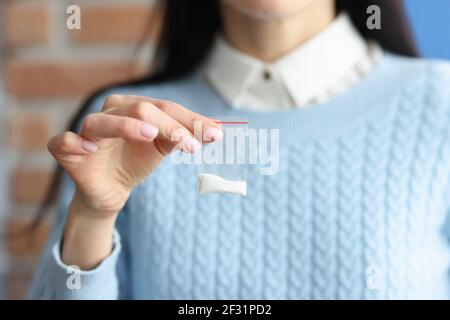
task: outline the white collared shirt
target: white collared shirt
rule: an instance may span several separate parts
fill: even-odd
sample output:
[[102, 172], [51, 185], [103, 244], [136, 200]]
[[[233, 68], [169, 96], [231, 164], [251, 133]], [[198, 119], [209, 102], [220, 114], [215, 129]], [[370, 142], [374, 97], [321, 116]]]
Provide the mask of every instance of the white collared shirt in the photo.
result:
[[374, 43], [368, 43], [354, 27], [348, 15], [344, 13], [338, 16], [326, 29], [291, 52], [272, 63], [266, 63], [232, 48], [222, 37], [218, 36], [210, 55], [202, 69], [202, 73], [210, 83], [227, 102], [234, 108], [243, 108], [258, 111], [289, 110], [293, 108], [306, 107], [327, 101], [348, 89], [360, 81], [376, 64], [381, 53], [379, 46]]

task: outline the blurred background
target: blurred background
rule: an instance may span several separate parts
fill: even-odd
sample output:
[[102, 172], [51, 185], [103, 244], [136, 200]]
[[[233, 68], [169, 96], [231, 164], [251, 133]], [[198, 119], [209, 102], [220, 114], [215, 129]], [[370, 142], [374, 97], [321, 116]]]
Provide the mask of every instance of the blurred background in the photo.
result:
[[[161, 13], [155, 6], [155, 0], [0, 0], [0, 227], [2, 234], [19, 230], [29, 224], [49, 184], [53, 163], [45, 147], [50, 136], [63, 130], [72, 114], [76, 111], [81, 101], [93, 90], [115, 82], [140, 76], [150, 71], [154, 42], [157, 36]], [[0, 299], [22, 299], [50, 229], [54, 213], [53, 211], [35, 233], [31, 242], [26, 238], [3, 239], [0, 243]], [[421, 53], [430, 58], [450, 59], [450, 0], [405, 0]], [[81, 30], [70, 30], [66, 28], [67, 7], [74, 4], [81, 8]], [[146, 29], [156, 29], [151, 36], [144, 36]], [[137, 43], [141, 43], [140, 50], [136, 50]]]

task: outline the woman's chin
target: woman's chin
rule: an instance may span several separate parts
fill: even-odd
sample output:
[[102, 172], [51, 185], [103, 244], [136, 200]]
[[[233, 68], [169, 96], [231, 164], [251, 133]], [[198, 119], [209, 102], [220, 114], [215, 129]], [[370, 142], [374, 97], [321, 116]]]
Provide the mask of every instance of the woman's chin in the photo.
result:
[[278, 19], [291, 16], [297, 13], [307, 6], [311, 0], [222, 0], [225, 4], [229, 5], [238, 11], [246, 15], [254, 18], [269, 19]]

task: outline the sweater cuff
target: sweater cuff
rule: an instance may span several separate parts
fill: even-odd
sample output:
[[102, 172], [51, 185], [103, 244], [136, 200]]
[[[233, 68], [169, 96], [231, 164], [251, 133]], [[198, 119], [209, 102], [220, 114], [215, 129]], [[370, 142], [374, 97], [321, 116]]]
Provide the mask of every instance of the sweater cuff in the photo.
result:
[[118, 283], [116, 273], [116, 266], [118, 257], [121, 250], [120, 236], [116, 229], [114, 230], [113, 239], [113, 248], [112, 253], [99, 264], [96, 268], [87, 271], [81, 270], [76, 266], [68, 266], [62, 262], [60, 252], [61, 240], [53, 246], [49, 267], [47, 271], [47, 289], [52, 292], [53, 299], [116, 299], [118, 294]]

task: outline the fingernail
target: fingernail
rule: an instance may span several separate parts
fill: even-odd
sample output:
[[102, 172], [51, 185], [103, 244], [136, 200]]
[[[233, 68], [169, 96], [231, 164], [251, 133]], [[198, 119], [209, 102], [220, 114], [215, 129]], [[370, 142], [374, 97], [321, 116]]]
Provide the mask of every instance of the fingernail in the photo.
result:
[[222, 139], [223, 137], [223, 131], [219, 129], [214, 127], [211, 127], [207, 129], [204, 134], [204, 141], [218, 141]]
[[146, 123], [143, 123], [140, 128], [140, 131], [141, 135], [149, 139], [153, 139], [157, 136], [158, 132], [158, 130], [156, 127]]
[[95, 144], [89, 141], [84, 140], [81, 145], [83, 149], [91, 153], [96, 152], [98, 148]]
[[187, 151], [191, 153], [196, 153], [201, 147], [201, 145], [199, 141], [192, 137], [186, 137], [185, 140], [184, 144], [186, 148]]

